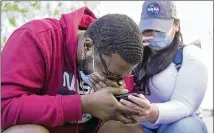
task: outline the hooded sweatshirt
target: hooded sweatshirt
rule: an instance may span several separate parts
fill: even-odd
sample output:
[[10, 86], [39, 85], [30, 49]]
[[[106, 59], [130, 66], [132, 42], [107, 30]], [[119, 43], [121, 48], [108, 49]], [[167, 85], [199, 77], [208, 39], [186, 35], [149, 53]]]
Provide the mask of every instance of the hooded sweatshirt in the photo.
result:
[[[83, 7], [71, 13], [65, 14], [62, 15], [60, 20], [49, 18], [30, 21], [14, 31], [6, 43], [1, 54], [2, 58], [1, 101], [1, 125], [3, 130], [11, 126], [21, 124], [36, 124], [41, 125], [50, 129], [55, 128], [61, 133], [60, 127], [63, 127], [64, 123], [71, 121], [75, 121], [82, 120], [82, 112], [80, 96], [78, 93], [77, 74], [77, 55], [78, 35], [77, 37], [78, 28], [87, 29], [91, 23], [93, 23], [96, 19], [95, 15], [86, 7]], [[70, 132], [76, 131], [76, 124], [68, 126], [71, 127]]]

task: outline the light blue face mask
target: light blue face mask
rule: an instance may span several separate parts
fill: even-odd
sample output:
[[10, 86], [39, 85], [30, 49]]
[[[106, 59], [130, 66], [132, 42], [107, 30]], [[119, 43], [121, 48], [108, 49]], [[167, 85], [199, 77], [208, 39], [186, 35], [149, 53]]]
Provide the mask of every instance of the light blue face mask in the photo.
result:
[[163, 49], [167, 47], [171, 44], [172, 40], [172, 39], [169, 33], [159, 32], [154, 32], [153, 37], [153, 39], [144, 41], [150, 44], [147, 46], [149, 47], [153, 50], [158, 51]]
[[79, 72], [81, 77], [83, 81], [84, 82], [90, 86], [92, 85], [91, 78], [91, 76], [90, 78], [91, 74], [89, 75], [86, 75], [82, 72], [84, 71], [81, 71]]

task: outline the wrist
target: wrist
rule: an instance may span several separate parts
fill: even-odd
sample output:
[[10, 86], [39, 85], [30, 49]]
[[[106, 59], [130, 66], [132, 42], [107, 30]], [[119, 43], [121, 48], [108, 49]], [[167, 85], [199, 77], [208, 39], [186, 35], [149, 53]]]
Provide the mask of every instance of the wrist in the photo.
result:
[[80, 98], [81, 96], [81, 100], [82, 112], [85, 113], [91, 113], [91, 107], [92, 103], [91, 105], [91, 99], [88, 97], [91, 95], [81, 95]]
[[148, 116], [147, 121], [151, 123], [155, 123], [157, 121], [159, 114], [159, 109], [158, 108], [155, 104], [151, 104], [151, 110], [149, 114], [149, 118]]

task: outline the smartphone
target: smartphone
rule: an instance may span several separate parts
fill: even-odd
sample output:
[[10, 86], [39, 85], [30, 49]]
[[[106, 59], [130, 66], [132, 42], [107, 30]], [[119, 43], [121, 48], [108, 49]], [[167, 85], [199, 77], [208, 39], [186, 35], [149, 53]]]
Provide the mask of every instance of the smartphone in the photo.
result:
[[120, 99], [128, 100], [129, 102], [128, 97], [130, 95], [137, 97], [138, 97], [136, 93], [125, 93], [127, 94], [123, 94], [121, 95], [115, 96], [118, 101], [122, 100]]

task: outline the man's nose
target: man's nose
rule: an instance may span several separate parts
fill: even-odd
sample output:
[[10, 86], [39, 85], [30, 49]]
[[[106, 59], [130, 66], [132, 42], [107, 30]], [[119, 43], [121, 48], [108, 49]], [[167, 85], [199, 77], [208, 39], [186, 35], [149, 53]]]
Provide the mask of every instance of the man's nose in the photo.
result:
[[155, 30], [146, 30], [142, 32], [142, 35], [145, 36], [152, 36], [154, 34]]

